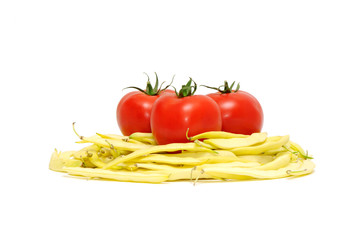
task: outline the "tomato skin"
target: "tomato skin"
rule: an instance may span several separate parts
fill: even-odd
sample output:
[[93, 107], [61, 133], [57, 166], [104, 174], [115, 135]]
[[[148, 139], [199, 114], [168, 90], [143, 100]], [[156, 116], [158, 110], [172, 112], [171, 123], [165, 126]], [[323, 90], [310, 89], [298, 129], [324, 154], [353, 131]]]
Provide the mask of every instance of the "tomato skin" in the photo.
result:
[[140, 132], [151, 133], [150, 119], [152, 107], [154, 102], [162, 95], [169, 94], [174, 94], [174, 91], [170, 90], [164, 90], [158, 95], [151, 96], [139, 91], [134, 91], [127, 94], [123, 97], [118, 104], [116, 112], [117, 122], [120, 129], [123, 135], [128, 136], [135, 132]]
[[260, 132], [262, 128], [263, 124], [263, 111], [261, 106], [257, 99], [252, 95], [244, 91], [239, 91], [234, 92], [230, 93], [214, 93], [208, 94], [218, 105], [221, 111], [222, 119], [222, 131], [224, 131], [241, 134], [245, 134], [249, 135], [256, 132]]
[[187, 129], [189, 129], [188, 136], [192, 136], [207, 131], [220, 131], [222, 127], [221, 113], [219, 108], [215, 101], [213, 101], [210, 97], [203, 95], [196, 95], [179, 98], [175, 95], [163, 95], [154, 103], [151, 115], [151, 128], [155, 139], [158, 144], [179, 143], [189, 142], [186, 136]]

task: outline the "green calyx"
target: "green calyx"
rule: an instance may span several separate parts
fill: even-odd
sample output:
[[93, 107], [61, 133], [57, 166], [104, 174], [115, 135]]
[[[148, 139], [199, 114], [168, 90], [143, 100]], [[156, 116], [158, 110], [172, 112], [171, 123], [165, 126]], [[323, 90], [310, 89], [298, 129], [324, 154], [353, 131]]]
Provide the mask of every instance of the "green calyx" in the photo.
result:
[[[195, 91], [196, 93], [197, 86], [196, 82], [190, 78], [186, 85], [182, 85], [182, 87], [177, 93], [177, 90], [173, 87], [178, 98], [181, 98], [194, 95]], [[192, 83], [193, 81], [194, 85], [192, 85]]]
[[228, 82], [226, 81], [224, 81], [224, 85], [219, 86], [218, 88], [214, 87], [210, 87], [205, 85], [201, 85], [201, 86], [206, 87], [211, 89], [216, 90], [222, 94], [236, 92], [238, 91], [240, 87], [240, 83], [238, 83], [235, 90], [232, 90], [233, 86], [234, 88], [235, 81], [229, 86]]
[[137, 90], [142, 92], [147, 95], [154, 96], [161, 94], [159, 93], [165, 90], [169, 87], [171, 86], [172, 82], [173, 82], [174, 76], [173, 77], [171, 83], [162, 89], [162, 85], [166, 82], [162, 82], [160, 86], [159, 85], [159, 81], [157, 73], [155, 71], [156, 81], [154, 86], [154, 88], [150, 82], [150, 78], [148, 74], [146, 73], [143, 74], [147, 75], [147, 79], [148, 77], [147, 84], [145, 90], [142, 89], [134, 86], [127, 87], [122, 90], [130, 88], [138, 89]]

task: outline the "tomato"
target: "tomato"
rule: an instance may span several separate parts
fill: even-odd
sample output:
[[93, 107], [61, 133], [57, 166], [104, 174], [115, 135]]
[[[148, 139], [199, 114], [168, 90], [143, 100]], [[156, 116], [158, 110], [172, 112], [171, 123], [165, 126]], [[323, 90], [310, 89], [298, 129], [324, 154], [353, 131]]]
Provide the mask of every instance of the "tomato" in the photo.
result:
[[161, 96], [154, 102], [151, 114], [151, 129], [157, 144], [180, 143], [188, 142], [187, 135], [187, 131], [189, 128], [188, 136], [191, 136], [208, 131], [220, 131], [222, 126], [221, 113], [219, 108], [215, 101], [209, 97], [204, 95], [193, 95], [197, 86], [191, 86], [192, 79], [190, 79], [188, 83], [182, 87], [180, 91], [175, 94], [170, 95], [170, 94]]
[[151, 133], [150, 118], [152, 108], [153, 104], [161, 95], [170, 94], [174, 94], [174, 91], [166, 89], [158, 89], [158, 78], [156, 74], [156, 83], [154, 89], [150, 83], [148, 75], [148, 80], [146, 90], [143, 90], [136, 87], [130, 87], [138, 90], [129, 93], [122, 97], [118, 104], [116, 112], [117, 122], [120, 129], [123, 135], [128, 136], [135, 132], [140, 132]]
[[229, 87], [227, 82], [225, 80], [224, 89], [216, 88], [211, 89], [217, 89], [219, 92], [208, 94], [218, 105], [221, 111], [222, 119], [222, 131], [232, 132], [233, 133], [246, 134], [248, 135], [256, 132], [260, 132], [262, 128], [264, 119], [262, 107], [258, 101], [254, 96], [247, 92], [238, 90], [239, 88], [239, 83], [236, 90], [232, 90], [234, 83]]

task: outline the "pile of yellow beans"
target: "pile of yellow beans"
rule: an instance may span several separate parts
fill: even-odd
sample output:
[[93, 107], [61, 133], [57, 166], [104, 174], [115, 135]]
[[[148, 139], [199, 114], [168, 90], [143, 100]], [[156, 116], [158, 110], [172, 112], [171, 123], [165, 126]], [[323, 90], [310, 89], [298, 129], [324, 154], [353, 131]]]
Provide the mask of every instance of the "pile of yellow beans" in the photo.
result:
[[254, 133], [250, 135], [235, 134], [221, 131], [207, 132], [189, 138], [189, 143], [175, 143], [163, 145], [157, 145], [151, 133], [134, 133], [129, 136], [123, 136], [112, 134], [99, 134], [89, 137], [80, 137], [79, 143], [87, 144], [87, 146], [77, 151], [71, 151], [59, 152], [55, 150], [51, 157], [49, 168], [54, 171], [64, 172], [70, 175], [79, 176], [94, 179], [107, 179], [121, 181], [152, 183], [160, 183], [168, 181], [185, 180], [196, 182], [202, 180], [210, 180], [214, 181], [225, 180], [273, 179], [311, 174], [315, 167], [311, 157], [297, 144], [291, 141], [288, 136], [267, 136], [267, 133]]

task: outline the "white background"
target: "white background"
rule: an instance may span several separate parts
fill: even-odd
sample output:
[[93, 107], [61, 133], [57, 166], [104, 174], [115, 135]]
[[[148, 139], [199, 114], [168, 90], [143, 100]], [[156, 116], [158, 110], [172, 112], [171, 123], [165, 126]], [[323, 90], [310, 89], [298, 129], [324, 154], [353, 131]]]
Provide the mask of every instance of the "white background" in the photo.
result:
[[[357, 84], [361, 77], [361, 9], [359, 1], [185, 1], [9, 1], [0, 2], [1, 157], [0, 239], [8, 239], [274, 239], [360, 239], [360, 153], [360, 88]], [[240, 82], [241, 88], [257, 97], [263, 106], [265, 117], [264, 131], [272, 135], [288, 134], [315, 157], [316, 172], [303, 178], [260, 181], [217, 183], [198, 183], [195, 187], [189, 182], [166, 183], [161, 185], [79, 180], [48, 170], [48, 163], [54, 148], [64, 151], [80, 149], [71, 125], [76, 120], [78, 133], [87, 136], [97, 133], [119, 133], [115, 117], [115, 108], [121, 97], [128, 91], [121, 90], [129, 85], [145, 86], [146, 78], [143, 72], [153, 74], [154, 70], [159, 74], [160, 80], [167, 81], [176, 73], [174, 86], [178, 87], [191, 77], [200, 84], [218, 86], [225, 80]], [[208, 93], [208, 89], [200, 88], [198, 94]]]

